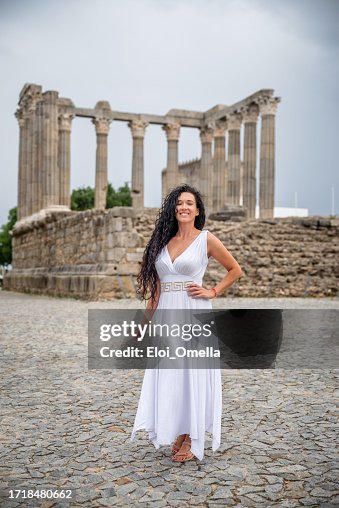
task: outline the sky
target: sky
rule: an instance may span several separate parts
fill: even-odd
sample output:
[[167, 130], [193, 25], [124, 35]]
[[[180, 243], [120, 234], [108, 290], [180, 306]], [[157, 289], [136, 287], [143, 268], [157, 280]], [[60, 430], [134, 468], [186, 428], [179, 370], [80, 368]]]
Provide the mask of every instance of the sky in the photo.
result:
[[[164, 114], [173, 107], [204, 112], [217, 104], [231, 105], [263, 88], [273, 88], [275, 96], [281, 97], [276, 118], [276, 156], [275, 207], [306, 207], [311, 215], [339, 214], [338, 120], [339, 112], [338, 84], [339, 80], [339, 0], [95, 0], [0, 0], [0, 64], [1, 68], [0, 121], [0, 225], [6, 223], [9, 209], [16, 206], [17, 194], [18, 151], [19, 126], [14, 116], [20, 92], [25, 83], [40, 84], [44, 90], [57, 90], [60, 96], [70, 98], [77, 107], [93, 108], [98, 100], [107, 100], [113, 110], [140, 113]], [[95, 127], [89, 119], [77, 118], [73, 121], [71, 141], [71, 188], [95, 185]], [[158, 207], [161, 203], [161, 171], [166, 165], [167, 145], [165, 133], [160, 126], [149, 125], [145, 131], [145, 205]], [[125, 122], [112, 122], [108, 142], [108, 179], [116, 188], [131, 180], [132, 142], [130, 130]], [[178, 160], [182, 162], [202, 155], [198, 129], [181, 128]]]

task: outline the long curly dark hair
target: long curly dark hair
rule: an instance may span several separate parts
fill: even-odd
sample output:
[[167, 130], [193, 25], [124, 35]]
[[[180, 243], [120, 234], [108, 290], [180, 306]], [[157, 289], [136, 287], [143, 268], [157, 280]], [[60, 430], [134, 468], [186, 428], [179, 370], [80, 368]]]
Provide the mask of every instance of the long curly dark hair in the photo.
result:
[[[157, 272], [155, 266], [156, 258], [172, 237], [175, 236], [178, 230], [178, 223], [175, 214], [178, 199], [181, 193], [186, 192], [192, 193], [195, 197], [197, 207], [200, 213], [195, 218], [194, 226], [199, 230], [203, 229], [205, 222], [205, 209], [200, 192], [195, 188], [187, 184], [182, 184], [172, 190], [166, 197], [159, 211], [155, 224], [155, 228], [144, 252], [141, 267], [137, 279], [138, 286], [137, 292], [141, 300], [155, 299], [157, 286]], [[150, 292], [150, 296], [146, 297], [148, 292]]]

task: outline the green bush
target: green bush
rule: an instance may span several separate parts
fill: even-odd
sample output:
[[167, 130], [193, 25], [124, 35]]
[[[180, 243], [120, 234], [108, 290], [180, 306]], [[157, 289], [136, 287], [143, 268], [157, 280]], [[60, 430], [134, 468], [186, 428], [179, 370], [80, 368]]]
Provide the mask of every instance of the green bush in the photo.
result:
[[14, 225], [17, 220], [17, 208], [15, 207], [9, 210], [8, 219], [8, 223], [2, 226], [0, 232], [0, 265], [11, 264], [12, 260], [12, 250], [11, 237], [10, 232]]

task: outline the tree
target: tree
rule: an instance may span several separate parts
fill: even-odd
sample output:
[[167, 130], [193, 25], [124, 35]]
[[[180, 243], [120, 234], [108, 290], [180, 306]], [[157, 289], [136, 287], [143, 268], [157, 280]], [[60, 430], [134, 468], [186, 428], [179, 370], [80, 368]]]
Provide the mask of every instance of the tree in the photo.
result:
[[11, 264], [12, 260], [12, 245], [10, 232], [14, 225], [17, 220], [17, 208], [15, 207], [9, 210], [8, 219], [8, 223], [2, 226], [0, 232], [0, 265], [4, 265]]
[[90, 209], [94, 207], [94, 189], [88, 186], [89, 187], [84, 187], [73, 190], [71, 196], [71, 210], [80, 211]]
[[109, 182], [107, 193], [106, 208], [112, 208], [115, 206], [132, 206], [132, 200], [131, 196], [130, 189], [126, 182], [123, 187], [119, 187], [118, 191], [115, 191], [111, 184]]
[[[71, 209], [76, 211], [80, 211], [89, 209], [94, 208], [95, 192], [93, 188], [89, 187], [82, 187], [72, 191], [71, 200]], [[113, 187], [111, 183], [108, 183], [106, 202], [106, 208], [111, 208], [115, 206], [132, 206], [132, 200], [130, 190], [128, 184], [126, 183], [116, 191]]]

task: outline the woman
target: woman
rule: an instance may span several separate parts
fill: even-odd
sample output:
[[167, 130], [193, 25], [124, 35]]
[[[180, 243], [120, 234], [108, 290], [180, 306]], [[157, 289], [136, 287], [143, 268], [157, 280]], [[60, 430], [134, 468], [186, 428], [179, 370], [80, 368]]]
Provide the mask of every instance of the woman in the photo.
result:
[[[212, 309], [211, 299], [216, 297], [235, 282], [242, 274], [240, 266], [223, 244], [211, 233], [203, 229], [205, 222], [205, 213], [203, 201], [197, 189], [185, 184], [172, 190], [165, 199], [158, 216], [152, 236], [145, 250], [138, 279], [140, 296], [145, 300], [150, 292], [147, 309]], [[201, 460], [204, 455], [205, 431], [213, 433], [212, 448], [214, 452], [220, 445], [222, 400], [221, 393], [221, 369], [146, 369], [131, 438], [133, 440], [138, 429], [145, 429], [156, 448], [162, 445], [169, 445], [175, 439], [172, 448], [172, 461], [179, 462], [190, 460], [195, 456]], [[216, 259], [229, 273], [214, 287], [209, 289], [202, 286], [202, 280], [210, 257]]]

